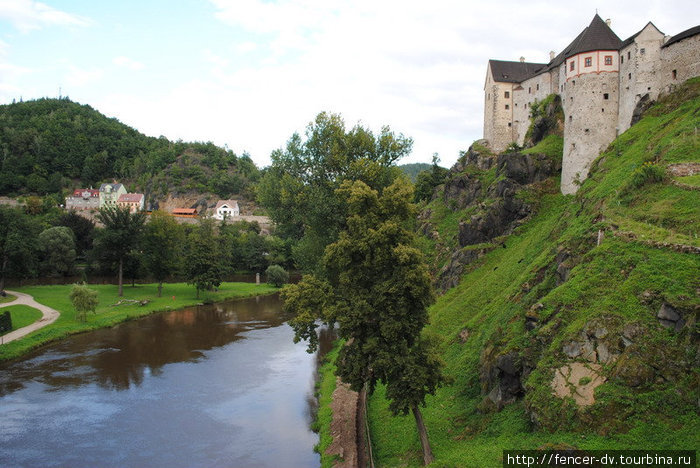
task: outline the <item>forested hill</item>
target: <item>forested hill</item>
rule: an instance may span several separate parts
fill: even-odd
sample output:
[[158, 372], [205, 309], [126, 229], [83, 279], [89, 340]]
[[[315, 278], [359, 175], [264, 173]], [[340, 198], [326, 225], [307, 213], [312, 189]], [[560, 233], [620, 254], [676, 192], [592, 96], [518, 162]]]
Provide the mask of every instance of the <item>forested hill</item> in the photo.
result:
[[251, 183], [258, 179], [258, 170], [248, 155], [238, 156], [232, 152], [209, 143], [172, 142], [164, 137], [156, 138], [146, 136], [113, 118], [108, 118], [91, 107], [60, 98], [21, 102], [0, 106], [0, 195], [60, 193], [64, 189], [97, 184], [115, 179], [128, 184], [130, 191], [142, 191], [157, 197], [178, 191], [211, 192], [223, 197], [250, 192]]

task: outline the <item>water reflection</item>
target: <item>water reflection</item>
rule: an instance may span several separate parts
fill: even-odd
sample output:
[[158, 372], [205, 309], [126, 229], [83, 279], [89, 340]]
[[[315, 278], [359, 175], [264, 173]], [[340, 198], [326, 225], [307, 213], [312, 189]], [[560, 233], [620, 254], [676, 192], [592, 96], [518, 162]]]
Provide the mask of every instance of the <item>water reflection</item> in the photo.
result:
[[[5, 465], [136, 466], [291, 466], [318, 466], [318, 456], [311, 450], [318, 439], [308, 428], [316, 404], [313, 393], [317, 356], [307, 355], [304, 343], [292, 344], [293, 333], [281, 311], [279, 297], [266, 297], [198, 307], [158, 315], [77, 336], [45, 348], [21, 361], [0, 364], [0, 453], [11, 453]], [[331, 335], [325, 331], [320, 342], [323, 349], [330, 348]], [[65, 442], [77, 440], [82, 450], [76, 454]]]

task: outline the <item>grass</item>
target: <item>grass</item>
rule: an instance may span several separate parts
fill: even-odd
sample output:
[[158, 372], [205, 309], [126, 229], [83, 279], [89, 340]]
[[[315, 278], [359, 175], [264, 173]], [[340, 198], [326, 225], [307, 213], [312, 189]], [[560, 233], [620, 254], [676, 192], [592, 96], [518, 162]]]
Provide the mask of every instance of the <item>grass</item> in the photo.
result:
[[5, 297], [0, 296], [0, 304], [14, 301], [16, 298], [16, 297], [8, 293]]
[[[265, 284], [257, 285], [250, 283], [223, 283], [217, 291], [200, 291], [200, 299], [196, 298], [195, 287], [182, 283], [163, 284], [163, 297], [157, 297], [157, 284], [139, 284], [134, 287], [124, 286], [124, 297], [118, 298], [118, 285], [90, 285], [90, 289], [98, 290], [99, 304], [95, 314], [88, 314], [86, 322], [80, 322], [69, 299], [71, 285], [36, 286], [15, 288], [20, 292], [31, 295], [38, 302], [58, 310], [61, 314], [57, 321], [23, 338], [0, 347], [0, 360], [16, 358], [36, 347], [72, 334], [112, 326], [119, 323], [157, 312], [179, 309], [201, 303], [208, 303], [230, 299], [275, 293], [278, 289]], [[114, 306], [120, 299], [149, 300], [148, 304], [141, 306], [132, 304], [128, 305]]]
[[0, 313], [4, 313], [6, 311], [10, 311], [12, 322], [13, 330], [19, 329], [31, 324], [38, 320], [42, 317], [42, 313], [36, 309], [25, 305], [15, 305], [9, 306], [0, 309]]
[[700, 174], [693, 174], [695, 175], [675, 177], [677, 181], [689, 186], [700, 187]]
[[523, 154], [544, 154], [550, 157], [561, 159], [563, 152], [563, 138], [560, 136], [552, 134], [547, 136], [536, 145], [520, 152]]
[[325, 453], [333, 441], [331, 431], [332, 411], [330, 407], [333, 393], [336, 387], [336, 378], [335, 373], [336, 369], [335, 362], [342, 342], [338, 339], [334, 345], [333, 349], [324, 357], [324, 362], [319, 371], [319, 381], [317, 385], [317, 393], [319, 404], [319, 408], [313, 428], [319, 432], [319, 442], [315, 449], [321, 455], [321, 468], [332, 468], [336, 460], [336, 455], [331, 456]]
[[[582, 449], [681, 449], [700, 446], [700, 417], [697, 412], [697, 345], [693, 345], [693, 327], [676, 333], [661, 326], [655, 315], [663, 303], [683, 311], [691, 322], [696, 319], [700, 300], [697, 293], [700, 256], [616, 238], [609, 233], [615, 230], [630, 232], [633, 239], [698, 245], [697, 233], [700, 228], [700, 194], [652, 177], [631, 182], [631, 174], [645, 164], [659, 166], [700, 160], [700, 143], [693, 129], [700, 125], [700, 79], [694, 79], [681, 92], [685, 99], [669, 98], [623, 135], [599, 158], [576, 196], [544, 195], [537, 214], [505, 240], [507, 247], [486, 253], [479, 267], [466, 272], [459, 285], [441, 296], [430, 310], [429, 333], [444, 337], [440, 352], [446, 363], [445, 373], [455, 381], [429, 398], [423, 412], [438, 467], [502, 467], [502, 450], [566, 445]], [[620, 360], [601, 366], [606, 382], [596, 389], [594, 405], [581, 408], [552, 394], [550, 383], [555, 369], [571, 361], [562, 351], [564, 344], [578, 339], [587, 328], [604, 324], [612, 342], [619, 343], [624, 325], [635, 325], [641, 330], [641, 338], [623, 349]], [[421, 467], [419, 437], [412, 417], [392, 417], [381, 386], [369, 400], [370, 428], [378, 466]], [[495, 357], [512, 352], [529, 365], [529, 375], [522, 380], [526, 396], [498, 411], [489, 407], [482, 373]], [[562, 248], [571, 254], [569, 280], [557, 285], [555, 257]], [[449, 213], [431, 205], [440, 232], [454, 234]], [[538, 321], [534, 330], [525, 329], [525, 316], [533, 313]], [[639, 385], [630, 384], [629, 377], [646, 376]], [[457, 337], [466, 328], [470, 335], [464, 343]], [[606, 232], [601, 245], [596, 244], [598, 230]]]

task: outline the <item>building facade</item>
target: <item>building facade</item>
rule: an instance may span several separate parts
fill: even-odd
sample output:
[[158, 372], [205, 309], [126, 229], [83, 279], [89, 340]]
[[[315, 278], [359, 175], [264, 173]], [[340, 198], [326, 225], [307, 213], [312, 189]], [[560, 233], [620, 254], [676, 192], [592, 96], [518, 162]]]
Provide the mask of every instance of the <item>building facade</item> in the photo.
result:
[[485, 86], [484, 137], [494, 151], [501, 152], [512, 143], [523, 145], [529, 124], [530, 109], [535, 101], [540, 101], [550, 94], [557, 94], [561, 97], [565, 120], [561, 188], [563, 193], [573, 193], [587, 176], [591, 163], [618, 135], [630, 127], [635, 110], [641, 101], [655, 100], [662, 94], [669, 92], [677, 85], [700, 74], [700, 25], [672, 37], [666, 36], [651, 22], [624, 42], [611, 30], [609, 21], [604, 21], [596, 14], [590, 24], [558, 56], [551, 52], [549, 63], [528, 63], [522, 58], [517, 62], [490, 60], [487, 67]]

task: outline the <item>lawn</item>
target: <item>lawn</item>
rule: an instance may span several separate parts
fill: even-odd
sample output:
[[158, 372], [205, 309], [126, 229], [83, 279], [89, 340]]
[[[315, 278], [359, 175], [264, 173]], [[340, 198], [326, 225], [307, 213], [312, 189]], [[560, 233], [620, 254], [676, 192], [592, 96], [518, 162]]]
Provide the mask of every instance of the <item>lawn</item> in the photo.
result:
[[24, 305], [13, 305], [15, 306], [10, 306], [0, 309], [0, 313], [4, 313], [6, 311], [10, 311], [12, 321], [13, 329], [14, 330], [24, 327], [33, 323], [41, 318], [42, 316], [41, 312], [31, 307]]
[[[76, 312], [68, 298], [72, 285], [35, 286], [15, 288], [20, 292], [33, 296], [36, 301], [58, 310], [62, 314], [57, 321], [19, 340], [3, 345], [0, 349], [0, 360], [15, 358], [40, 345], [77, 333], [112, 326], [118, 323], [162, 311], [175, 310], [202, 303], [209, 303], [238, 298], [275, 293], [278, 289], [265, 284], [257, 285], [250, 283], [224, 283], [215, 291], [200, 291], [200, 299], [196, 298], [195, 287], [183, 283], [163, 284], [163, 297], [157, 297], [157, 284], [138, 284], [134, 287], [128, 286], [124, 287], [124, 297], [118, 297], [118, 285], [90, 285], [98, 294], [99, 303], [95, 314], [88, 314], [86, 321], [82, 322], [77, 319]], [[128, 299], [149, 302], [144, 306], [133, 304], [115, 305], [118, 300]]]
[[0, 304], [14, 301], [16, 298], [16, 297], [10, 294], [8, 294], [4, 297], [0, 296]]

